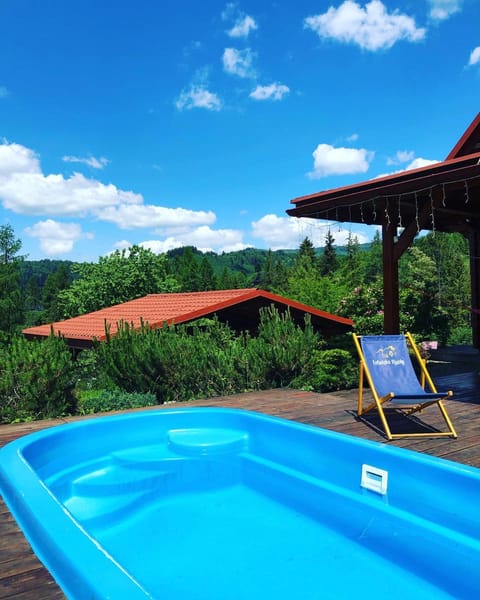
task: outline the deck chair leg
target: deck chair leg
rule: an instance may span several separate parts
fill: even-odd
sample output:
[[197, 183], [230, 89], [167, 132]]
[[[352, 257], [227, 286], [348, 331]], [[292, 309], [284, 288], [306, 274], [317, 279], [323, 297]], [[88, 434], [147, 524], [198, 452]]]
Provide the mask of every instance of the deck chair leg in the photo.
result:
[[450, 430], [451, 434], [454, 438], [458, 438], [456, 431], [450, 418], [444, 406], [442, 401], [440, 400], [437, 404], [446, 423], [449, 430]]
[[377, 409], [382, 422], [383, 427], [388, 440], [390, 441], [394, 438], [392, 434], [389, 426], [382, 406], [380, 402], [379, 402], [377, 406]]
[[360, 362], [359, 375], [359, 381], [358, 400], [357, 413], [359, 416], [362, 414], [363, 406], [363, 393], [364, 375], [364, 371], [362, 362]]

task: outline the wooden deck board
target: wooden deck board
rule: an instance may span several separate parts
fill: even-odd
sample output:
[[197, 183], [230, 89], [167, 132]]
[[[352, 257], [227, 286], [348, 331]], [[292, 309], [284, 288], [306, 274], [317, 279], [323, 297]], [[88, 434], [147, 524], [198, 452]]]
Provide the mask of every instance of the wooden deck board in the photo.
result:
[[[480, 391], [478, 373], [468, 373], [462, 380], [462, 375], [457, 374], [444, 378], [443, 384], [459, 385], [461, 392], [459, 397], [446, 401], [447, 409], [458, 433], [458, 439], [444, 438], [407, 438], [387, 442], [381, 432], [376, 428], [378, 421], [373, 417], [358, 419], [355, 412], [357, 391], [353, 390], [324, 394], [285, 389], [248, 393], [178, 404], [174, 407], [201, 406], [218, 406], [240, 408], [266, 413], [376, 441], [421, 452], [480, 467]], [[63, 594], [48, 572], [37, 559], [4, 503], [0, 499], [0, 599], [45, 600], [64, 598]], [[51, 426], [61, 426], [74, 418], [0, 426], [0, 447], [17, 437]], [[438, 427], [440, 423], [433, 407], [421, 413], [420, 418]], [[172, 408], [171, 404], [160, 408]]]

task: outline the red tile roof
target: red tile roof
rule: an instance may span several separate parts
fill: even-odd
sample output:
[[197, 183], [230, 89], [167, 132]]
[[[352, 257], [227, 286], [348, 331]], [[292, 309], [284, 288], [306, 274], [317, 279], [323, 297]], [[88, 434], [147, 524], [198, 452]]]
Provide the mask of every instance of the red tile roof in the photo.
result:
[[311, 315], [312, 324], [328, 334], [344, 332], [354, 326], [352, 321], [262, 290], [249, 288], [201, 292], [153, 294], [121, 304], [59, 322], [27, 328], [22, 331], [29, 338], [48, 337], [53, 329], [54, 334], [63, 336], [70, 346], [80, 348], [90, 346], [94, 340], [102, 341], [106, 339], [105, 328], [109, 324], [111, 335], [116, 333], [118, 323], [124, 321], [139, 329], [142, 321], [155, 328], [168, 324], [180, 324], [216, 313], [221, 320], [229, 322], [233, 327], [240, 329], [248, 329], [258, 324], [259, 309], [263, 306], [275, 305], [280, 309], [289, 308], [293, 317], [299, 322], [307, 312]]

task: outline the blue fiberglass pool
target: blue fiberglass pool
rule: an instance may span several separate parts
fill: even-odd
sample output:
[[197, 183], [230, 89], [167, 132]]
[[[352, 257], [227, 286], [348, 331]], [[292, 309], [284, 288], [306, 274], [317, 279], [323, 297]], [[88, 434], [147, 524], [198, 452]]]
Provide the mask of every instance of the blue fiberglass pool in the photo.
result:
[[0, 450], [0, 488], [4, 499], [37, 553], [69, 598], [122, 599], [150, 598], [188, 600], [396, 598], [480, 598], [480, 473], [478, 469], [256, 413], [225, 409], [185, 409], [149, 411], [92, 419], [51, 428], [14, 441]]

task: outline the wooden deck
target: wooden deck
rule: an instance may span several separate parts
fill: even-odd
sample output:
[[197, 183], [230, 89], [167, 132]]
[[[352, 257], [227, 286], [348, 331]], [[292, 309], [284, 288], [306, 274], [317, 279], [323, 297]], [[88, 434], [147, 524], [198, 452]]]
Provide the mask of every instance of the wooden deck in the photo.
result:
[[[429, 454], [470, 465], [480, 467], [480, 368], [469, 372], [452, 372], [450, 363], [445, 362], [436, 364], [436, 381], [438, 389], [453, 389], [456, 395], [446, 405], [458, 434], [458, 439], [444, 438], [409, 438], [387, 442], [378, 428], [378, 419], [374, 417], [360, 420], [355, 415], [357, 390], [344, 391], [328, 394], [321, 394], [284, 389], [242, 394], [186, 403], [178, 406], [216, 406], [242, 408], [274, 415], [372, 440]], [[47, 571], [37, 559], [4, 503], [0, 499], [0, 599], [9, 598], [35, 600], [64, 598], [63, 594]], [[0, 447], [19, 436], [51, 426], [59, 426], [74, 419], [65, 419], [22, 424], [0, 426]], [[395, 415], [392, 430], [407, 425], [410, 430], [421, 431], [423, 425], [417, 420], [406, 422]], [[431, 407], [423, 413], [422, 419], [435, 427], [440, 424], [435, 407]]]

